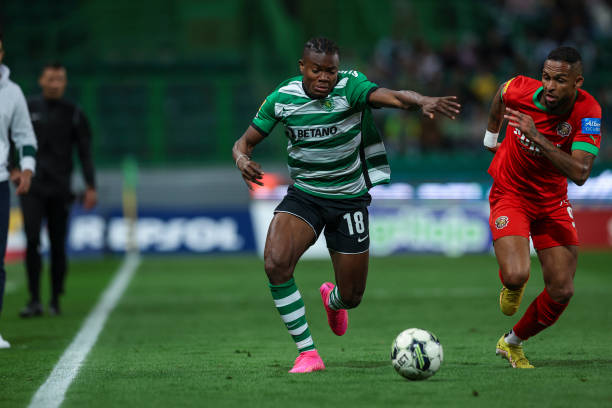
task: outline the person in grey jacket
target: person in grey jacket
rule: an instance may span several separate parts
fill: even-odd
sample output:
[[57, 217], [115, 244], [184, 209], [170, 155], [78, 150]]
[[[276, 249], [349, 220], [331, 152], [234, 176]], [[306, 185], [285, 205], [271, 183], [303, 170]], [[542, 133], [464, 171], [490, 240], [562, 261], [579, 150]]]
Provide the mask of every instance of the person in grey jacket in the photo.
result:
[[[9, 136], [12, 140], [19, 154], [19, 163], [21, 170], [20, 174], [14, 181], [16, 185], [16, 193], [19, 195], [27, 193], [31, 183], [31, 179], [35, 169], [35, 155], [37, 147], [37, 142], [33, 129], [25, 97], [20, 87], [9, 79], [10, 71], [2, 62], [4, 55], [3, 41], [2, 34], [0, 34], [0, 176], [0, 313], [2, 307], [6, 275], [4, 264], [8, 232], [10, 204], [9, 173], [7, 168], [10, 149]], [[9, 348], [10, 344], [0, 336], [0, 349]]]

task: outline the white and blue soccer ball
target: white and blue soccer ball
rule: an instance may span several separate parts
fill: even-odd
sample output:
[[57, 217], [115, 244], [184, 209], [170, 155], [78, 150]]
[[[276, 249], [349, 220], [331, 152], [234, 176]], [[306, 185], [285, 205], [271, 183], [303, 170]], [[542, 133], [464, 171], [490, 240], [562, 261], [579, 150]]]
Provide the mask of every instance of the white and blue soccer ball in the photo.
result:
[[411, 380], [424, 380], [434, 375], [439, 369], [443, 361], [443, 348], [438, 339], [434, 334], [426, 330], [415, 328], [411, 328], [403, 331], [397, 336], [392, 345], [391, 352], [391, 358], [392, 364], [396, 371], [402, 376]]

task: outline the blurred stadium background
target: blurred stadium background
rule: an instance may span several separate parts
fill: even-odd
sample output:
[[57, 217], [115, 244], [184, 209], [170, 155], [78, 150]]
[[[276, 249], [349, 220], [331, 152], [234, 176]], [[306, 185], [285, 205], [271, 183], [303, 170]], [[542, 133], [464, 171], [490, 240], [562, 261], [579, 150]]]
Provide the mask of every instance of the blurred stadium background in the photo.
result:
[[[106, 293], [125, 272], [120, 256], [133, 243], [145, 254], [140, 267], [103, 328], [66, 395], [64, 406], [183, 406], [248, 407], [333, 405], [357, 407], [392, 406], [515, 407], [517, 398], [508, 398], [509, 388], [525, 406], [598, 407], [612, 404], [609, 341], [611, 323], [609, 290], [612, 255], [612, 143], [610, 139], [612, 95], [612, 2], [608, 0], [328, 0], [320, 2], [283, 0], [27, 0], [0, 0], [0, 29], [4, 32], [5, 63], [27, 96], [38, 93], [37, 78], [44, 63], [59, 60], [68, 68], [68, 97], [82, 106], [92, 126], [100, 205], [89, 213], [75, 203], [67, 245], [72, 255], [62, 318], [20, 319], [17, 313], [28, 297], [23, 262], [9, 264], [0, 330], [13, 346], [0, 357], [0, 407], [27, 406], [74, 339], [78, 339]], [[269, 92], [282, 80], [297, 74], [302, 45], [309, 37], [322, 35], [334, 39], [341, 48], [341, 68], [356, 68], [383, 87], [413, 89], [430, 95], [457, 94], [464, 107], [459, 121], [422, 119], [419, 114], [377, 109], [375, 120], [384, 134], [391, 161], [392, 185], [375, 188], [370, 214], [371, 270], [363, 306], [351, 311], [351, 330], [340, 340], [329, 331], [317, 288], [333, 274], [323, 242], [318, 242], [307, 255], [326, 259], [299, 262], [297, 277], [309, 314], [309, 323], [329, 370], [301, 381], [285, 374], [296, 352], [271, 303], [260, 254], [271, 213], [287, 182], [285, 133], [279, 126], [254, 152], [266, 172], [266, 186], [249, 195], [229, 152]], [[509, 322], [495, 307], [499, 287], [488, 225], [489, 153], [481, 146], [489, 103], [499, 83], [519, 73], [537, 78], [546, 52], [560, 44], [576, 45], [585, 59], [585, 87], [603, 106], [603, 143], [590, 180], [583, 187], [569, 186], [582, 246], [576, 282], [576, 294], [561, 323], [529, 342], [529, 357], [539, 369], [527, 374], [512, 372], [504, 361], [493, 359], [492, 346]], [[408, 327], [429, 328], [443, 340], [445, 355], [444, 369], [428, 382], [404, 383], [389, 366], [389, 345], [400, 330]], [[25, 245], [17, 197], [13, 197], [8, 256], [19, 261]], [[535, 260], [526, 297], [533, 298], [541, 289], [541, 269]], [[76, 192], [83, 189], [78, 170], [73, 178]], [[136, 231], [129, 217], [137, 211]], [[43, 296], [49, 279], [43, 278]]]
[[[501, 82], [519, 73], [538, 78], [541, 64], [549, 50], [560, 44], [574, 45], [584, 55], [586, 88], [603, 106], [603, 143], [590, 180], [584, 187], [570, 189], [583, 244], [587, 247], [612, 248], [612, 143], [609, 139], [612, 95], [612, 4], [604, 0], [399, 1], [331, 0], [321, 3], [281, 0], [170, 1], [162, 0], [115, 2], [96, 0], [29, 1], [5, 0], [0, 5], [0, 15], [5, 43], [5, 62], [12, 70], [11, 76], [29, 96], [38, 92], [37, 77], [44, 62], [59, 60], [67, 66], [69, 79], [68, 98], [79, 103], [93, 124], [94, 158], [98, 171], [99, 205], [95, 213], [86, 213], [75, 205], [69, 241], [71, 253], [96, 254], [124, 251], [127, 227], [121, 216], [123, 191], [134, 185], [139, 202], [138, 242], [142, 252], [247, 253], [259, 250], [267, 221], [286, 181], [285, 136], [280, 126], [256, 149], [254, 157], [270, 175], [266, 188], [250, 196], [233, 164], [230, 149], [247, 126], [266, 95], [281, 81], [296, 74], [302, 45], [309, 37], [323, 35], [334, 39], [341, 48], [341, 68], [356, 68], [383, 87], [413, 89], [430, 95], [457, 94], [464, 107], [460, 120], [425, 120], [417, 114], [385, 110], [376, 111], [376, 123], [383, 132], [390, 155], [393, 185], [376, 190], [372, 214], [373, 253], [381, 255], [403, 252], [434, 252], [452, 255], [490, 251], [486, 195], [491, 182], [486, 170], [491, 157], [481, 146], [490, 99]], [[23, 249], [18, 210], [13, 212], [9, 252], [17, 257]]]

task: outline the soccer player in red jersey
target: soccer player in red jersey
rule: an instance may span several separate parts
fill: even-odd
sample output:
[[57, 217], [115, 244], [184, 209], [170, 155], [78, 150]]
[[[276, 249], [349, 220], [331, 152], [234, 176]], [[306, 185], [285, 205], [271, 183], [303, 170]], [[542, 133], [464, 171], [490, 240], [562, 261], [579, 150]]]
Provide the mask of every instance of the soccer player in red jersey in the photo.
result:
[[[567, 196], [567, 178], [578, 185], [583, 185], [589, 176], [601, 142], [601, 107], [593, 97], [581, 88], [584, 82], [581, 56], [573, 47], [560, 47], [550, 52], [543, 65], [541, 81], [524, 76], [517, 76], [502, 84], [492, 102], [484, 144], [494, 155], [488, 171], [494, 181], [490, 194], [490, 223], [502, 286], [500, 297], [500, 308], [505, 315], [513, 315], [518, 310], [530, 272], [530, 235], [542, 266], [545, 288], [530, 305], [522, 317], [509, 333], [501, 337], [497, 343], [496, 353], [507, 359], [514, 368], [533, 368], [523, 353], [522, 342], [555, 323], [567, 306], [574, 292], [573, 281], [576, 269], [578, 239], [571, 206]], [[508, 120], [505, 139], [500, 143], [496, 142], [503, 118]]]

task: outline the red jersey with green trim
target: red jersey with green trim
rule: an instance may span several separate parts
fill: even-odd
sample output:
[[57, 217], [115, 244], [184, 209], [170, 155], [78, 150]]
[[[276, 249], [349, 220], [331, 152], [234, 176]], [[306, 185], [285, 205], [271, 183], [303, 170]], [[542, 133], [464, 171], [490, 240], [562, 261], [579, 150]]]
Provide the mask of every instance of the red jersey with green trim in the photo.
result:
[[[501, 97], [506, 106], [531, 116], [538, 131], [560, 149], [569, 154], [574, 150], [582, 150], [597, 155], [599, 150], [601, 138], [601, 107], [591, 95], [582, 89], [578, 89], [574, 104], [568, 112], [558, 115], [551, 114], [538, 100], [543, 87], [540, 81], [524, 76], [517, 76], [506, 82], [502, 89]], [[495, 154], [488, 170], [498, 188], [504, 191], [516, 193], [540, 204], [555, 204], [567, 198], [567, 177], [556, 168], [549, 159], [545, 158], [538, 147], [521, 133], [521, 131], [508, 124], [503, 142]]]

